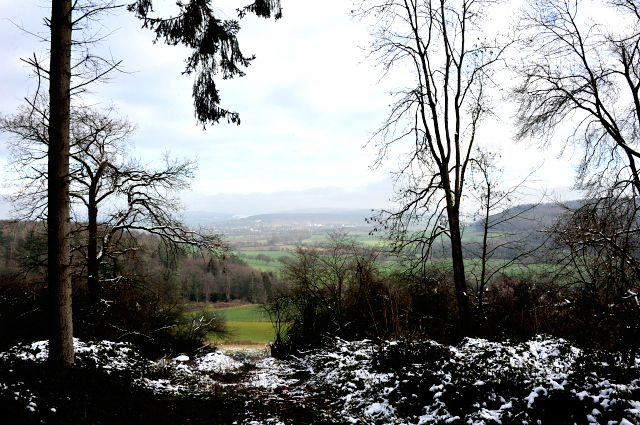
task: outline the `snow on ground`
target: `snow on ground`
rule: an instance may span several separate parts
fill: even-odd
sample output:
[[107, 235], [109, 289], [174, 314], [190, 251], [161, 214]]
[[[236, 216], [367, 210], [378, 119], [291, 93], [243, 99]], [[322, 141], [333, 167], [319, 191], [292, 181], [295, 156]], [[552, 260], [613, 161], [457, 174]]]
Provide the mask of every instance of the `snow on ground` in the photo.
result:
[[[361, 417], [381, 423], [414, 423], [421, 424], [462, 422], [470, 424], [502, 423], [504, 419], [525, 424], [536, 423], [592, 423], [620, 424], [624, 422], [639, 423], [640, 379], [624, 384], [614, 383], [605, 377], [599, 378], [595, 371], [582, 376], [574, 370], [581, 351], [561, 340], [539, 338], [519, 345], [495, 343], [477, 339], [467, 339], [458, 347], [443, 347], [433, 342], [419, 343], [405, 342], [401, 348], [395, 343], [388, 343], [379, 348], [363, 342], [338, 342], [336, 350], [307, 357], [303, 363], [316, 368], [313, 387], [331, 387], [339, 396], [334, 406], [339, 409], [339, 414], [352, 422], [358, 422]], [[553, 422], [554, 409], [564, 410], [564, 419]], [[428, 364], [411, 363], [412, 359], [429, 360]]]
[[200, 371], [207, 371], [211, 372], [224, 373], [228, 371], [234, 371], [242, 367], [242, 362], [236, 360], [218, 351], [219, 352], [209, 353], [197, 361], [197, 369]]
[[[135, 365], [144, 360], [129, 344], [106, 341], [95, 342], [82, 342], [78, 338], [74, 338], [74, 350], [77, 363], [85, 365], [90, 364], [96, 367], [107, 371], [108, 373], [113, 370], [121, 370], [134, 367]], [[12, 357], [25, 361], [40, 362], [46, 362], [48, 353], [48, 341], [39, 341], [28, 344], [23, 344], [16, 346], [5, 352], [0, 354], [0, 359], [5, 361]]]
[[[416, 342], [400, 341], [376, 345], [368, 341], [348, 342], [337, 339], [329, 349], [311, 351], [285, 361], [265, 356], [261, 350], [220, 350], [198, 357], [179, 356], [151, 362], [143, 359], [130, 345], [110, 342], [88, 343], [74, 340], [78, 364], [100, 368], [108, 372], [137, 367], [142, 371], [137, 383], [159, 394], [205, 394], [215, 388], [248, 390], [263, 403], [313, 403], [321, 419], [329, 423], [436, 424], [454, 423], [485, 424], [520, 423], [524, 424], [587, 423], [614, 425], [640, 424], [640, 380], [625, 377], [638, 377], [638, 359], [629, 374], [614, 373], [621, 370], [600, 359], [586, 361], [581, 351], [558, 339], [539, 337], [520, 344], [496, 343], [478, 339], [467, 339], [457, 347], [443, 346], [431, 341]], [[47, 341], [14, 347], [0, 356], [0, 361], [12, 358], [30, 362], [46, 361]], [[270, 412], [271, 417], [248, 416], [245, 424], [292, 424]], [[27, 410], [37, 410], [37, 400], [26, 387], [15, 391]], [[9, 388], [0, 383], [0, 389], [13, 391]]]

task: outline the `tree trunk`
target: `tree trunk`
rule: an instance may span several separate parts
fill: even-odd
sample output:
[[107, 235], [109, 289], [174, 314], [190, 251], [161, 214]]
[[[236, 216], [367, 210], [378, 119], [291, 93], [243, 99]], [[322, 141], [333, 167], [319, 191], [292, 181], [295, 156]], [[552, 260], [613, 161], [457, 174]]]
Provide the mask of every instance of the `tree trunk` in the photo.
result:
[[491, 338], [491, 330], [485, 314], [484, 303], [484, 293], [486, 284], [487, 266], [488, 260], [487, 256], [489, 225], [489, 219], [491, 208], [490, 204], [491, 196], [491, 185], [487, 183], [487, 200], [485, 206], [485, 216], [483, 219], [483, 235], [481, 261], [481, 272], [479, 290], [477, 294], [478, 312], [479, 320], [481, 321], [484, 328], [485, 338]]
[[99, 272], [100, 258], [98, 258], [98, 243], [97, 220], [98, 208], [96, 200], [97, 183], [101, 177], [103, 167], [101, 166], [92, 180], [89, 191], [88, 200], [88, 235], [87, 258], [87, 269], [88, 275], [87, 282], [91, 306], [89, 315], [93, 340], [99, 340], [103, 338], [100, 322], [100, 302], [102, 298], [99, 277]]
[[459, 213], [459, 209], [454, 205], [449, 194], [447, 198], [448, 205], [447, 210], [451, 240], [451, 250], [455, 290], [458, 307], [461, 333], [463, 337], [471, 336], [471, 320], [467, 290], [467, 285], [465, 273], [463, 252], [462, 248]]
[[69, 270], [70, 256], [69, 171], [69, 149], [71, 54], [71, 0], [52, 0], [50, 68], [50, 112], [48, 166], [48, 278], [49, 306], [49, 365], [58, 371], [74, 364], [72, 311], [72, 290]]

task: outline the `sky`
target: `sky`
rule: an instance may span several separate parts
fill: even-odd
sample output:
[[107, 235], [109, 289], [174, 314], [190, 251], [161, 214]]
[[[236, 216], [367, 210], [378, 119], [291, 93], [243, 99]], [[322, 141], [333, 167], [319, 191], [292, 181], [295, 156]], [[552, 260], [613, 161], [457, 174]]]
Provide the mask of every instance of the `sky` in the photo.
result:
[[[187, 210], [249, 215], [308, 208], [392, 208], [393, 187], [388, 174], [397, 168], [396, 151], [382, 167], [371, 169], [376, 155], [376, 148], [367, 142], [389, 113], [390, 91], [400, 88], [407, 75], [402, 69], [381, 80], [382, 71], [366, 59], [362, 47], [371, 41], [366, 24], [348, 16], [353, 4], [347, 0], [324, 0], [321, 7], [310, 0], [283, 0], [283, 18], [278, 21], [247, 17], [241, 21], [240, 43], [243, 54], [256, 56], [244, 77], [226, 81], [218, 80], [223, 107], [240, 112], [241, 126], [223, 123], [203, 128], [196, 125], [191, 97], [192, 77], [181, 75], [188, 50], [152, 42], [153, 37], [131, 14], [123, 10], [101, 20], [103, 34], [112, 33], [97, 47], [101, 53], [122, 61], [122, 72], [113, 74], [111, 82], [93, 85], [82, 101], [97, 107], [114, 105], [121, 115], [138, 124], [138, 129], [131, 139], [135, 146], [130, 154], [150, 166], [158, 165], [162, 152], [169, 151], [173, 157], [198, 158], [199, 170], [190, 190], [181, 194]], [[31, 56], [47, 57], [47, 44], [18, 28], [16, 24], [33, 33], [45, 32], [42, 19], [50, 14], [45, 0], [0, 1], [0, 53], [3, 65], [0, 69], [0, 113], [12, 113], [27, 95], [35, 90], [36, 82], [21, 59]], [[567, 199], [577, 198], [577, 194], [569, 191], [573, 175], [571, 152], [558, 160], [558, 152], [513, 143], [508, 125], [489, 121], [479, 136], [481, 141], [500, 151], [507, 173], [515, 178], [541, 166], [537, 174], [538, 186], [553, 190]], [[216, 3], [222, 16], [235, 19], [235, 9], [249, 0], [222, 0]], [[171, 13], [173, 2], [155, 0], [157, 13]], [[0, 218], [8, 217], [9, 205], [0, 201]], [[3, 143], [0, 147], [0, 164], [6, 163], [7, 151]], [[503, 9], [492, 16], [498, 20], [510, 19]], [[0, 143], [7, 135], [0, 134]]]

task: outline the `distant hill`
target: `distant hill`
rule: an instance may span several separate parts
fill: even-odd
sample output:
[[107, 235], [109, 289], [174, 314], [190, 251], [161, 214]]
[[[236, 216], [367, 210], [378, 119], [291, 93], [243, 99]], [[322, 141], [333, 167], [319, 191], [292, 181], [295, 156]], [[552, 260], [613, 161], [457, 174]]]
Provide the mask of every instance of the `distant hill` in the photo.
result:
[[228, 221], [225, 224], [230, 226], [234, 224], [239, 225], [285, 226], [367, 226], [365, 218], [372, 215], [371, 210], [357, 210], [332, 213], [323, 213], [319, 212], [305, 213], [289, 213], [267, 214], [256, 215]]
[[[316, 226], [333, 227], [346, 226], [369, 227], [365, 220], [375, 214], [370, 209], [348, 210], [333, 208], [315, 208], [311, 209], [297, 209], [284, 211], [276, 213], [247, 216], [242, 216], [225, 213], [194, 211], [188, 211], [183, 214], [187, 224], [193, 227], [214, 225], [221, 228], [268, 227], [301, 227]], [[563, 212], [563, 208], [554, 202], [539, 205], [504, 224], [493, 228], [494, 231], [499, 231], [519, 229], [523, 231], [547, 228], [551, 226], [556, 218]], [[513, 216], [528, 209], [531, 205], [523, 204], [511, 208], [499, 214], [491, 215], [493, 221], [501, 215], [506, 214]], [[565, 204], [572, 208], [576, 208], [580, 205], [580, 201], [570, 201]], [[471, 225], [475, 227], [480, 227], [481, 223], [477, 221]]]
[[186, 224], [192, 227], [196, 227], [199, 225], [205, 226], [215, 224], [233, 219], [235, 215], [231, 214], [213, 212], [195, 211], [187, 211], [183, 214]]
[[350, 213], [364, 211], [364, 212], [371, 211], [366, 209], [360, 210], [352, 210], [344, 208], [333, 208], [328, 207], [324, 208], [301, 208], [289, 210], [279, 211], [274, 212], [269, 214], [311, 214], [324, 213], [333, 214]]
[[332, 227], [341, 226], [368, 226], [364, 218], [373, 216], [371, 209], [353, 210], [327, 208], [325, 209], [304, 209], [285, 211], [279, 213], [242, 216], [222, 213], [195, 211], [187, 211], [184, 215], [185, 220], [190, 227], [214, 225], [218, 227], [258, 227], [262, 226], [271, 227], [287, 226], [291, 227], [324, 226]]
[[[501, 231], [518, 229], [522, 231], [539, 230], [551, 227], [556, 218], [566, 210], [556, 203], [544, 203], [531, 208], [531, 204], [518, 205], [506, 210], [501, 213], [490, 216], [490, 222], [497, 220], [502, 216], [511, 216], [516, 218], [514, 218], [503, 224], [496, 226], [492, 230], [497, 231]], [[570, 208], [577, 208], [581, 205], [582, 201], [575, 200], [563, 203]], [[477, 221], [472, 224], [478, 228], [482, 226], [481, 221]], [[515, 216], [521, 213], [518, 217]]]

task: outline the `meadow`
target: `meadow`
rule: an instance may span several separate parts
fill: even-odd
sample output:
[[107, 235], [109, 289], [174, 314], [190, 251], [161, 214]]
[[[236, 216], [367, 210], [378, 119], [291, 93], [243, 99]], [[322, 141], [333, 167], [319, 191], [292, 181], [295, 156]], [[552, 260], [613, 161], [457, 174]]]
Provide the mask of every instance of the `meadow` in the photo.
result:
[[267, 343], [275, 340], [275, 331], [268, 317], [262, 310], [261, 305], [247, 305], [245, 306], [228, 308], [215, 310], [211, 308], [225, 318], [228, 326], [232, 334], [231, 337], [223, 340], [216, 338], [213, 334], [209, 338], [209, 342], [225, 345], [235, 345], [239, 344], [246, 345]]
[[243, 259], [249, 265], [255, 269], [260, 271], [261, 272], [271, 272], [278, 273], [281, 269], [281, 265], [277, 263], [274, 265], [275, 264], [270, 264], [268, 265], [263, 262], [262, 262], [255, 260], [251, 260]]
[[[282, 263], [278, 261], [281, 258], [293, 258], [294, 254], [291, 252], [295, 249], [288, 249], [285, 247], [278, 247], [283, 250], [267, 250], [251, 247], [245, 247], [240, 250], [235, 251], [241, 259], [254, 268], [262, 272], [277, 272], [282, 268]], [[254, 257], [259, 255], [263, 255], [272, 259], [272, 262], [266, 262], [263, 260], [258, 260], [254, 258], [247, 258], [247, 256]]]
[[223, 340], [218, 339], [214, 336], [211, 337], [208, 342], [214, 342], [221, 345], [260, 345], [275, 341], [275, 332], [274, 328], [270, 322], [226, 322], [232, 334], [231, 337]]
[[237, 307], [233, 307], [215, 310], [229, 322], [269, 322], [268, 316], [262, 311], [262, 305], [258, 304], [254, 304]]

